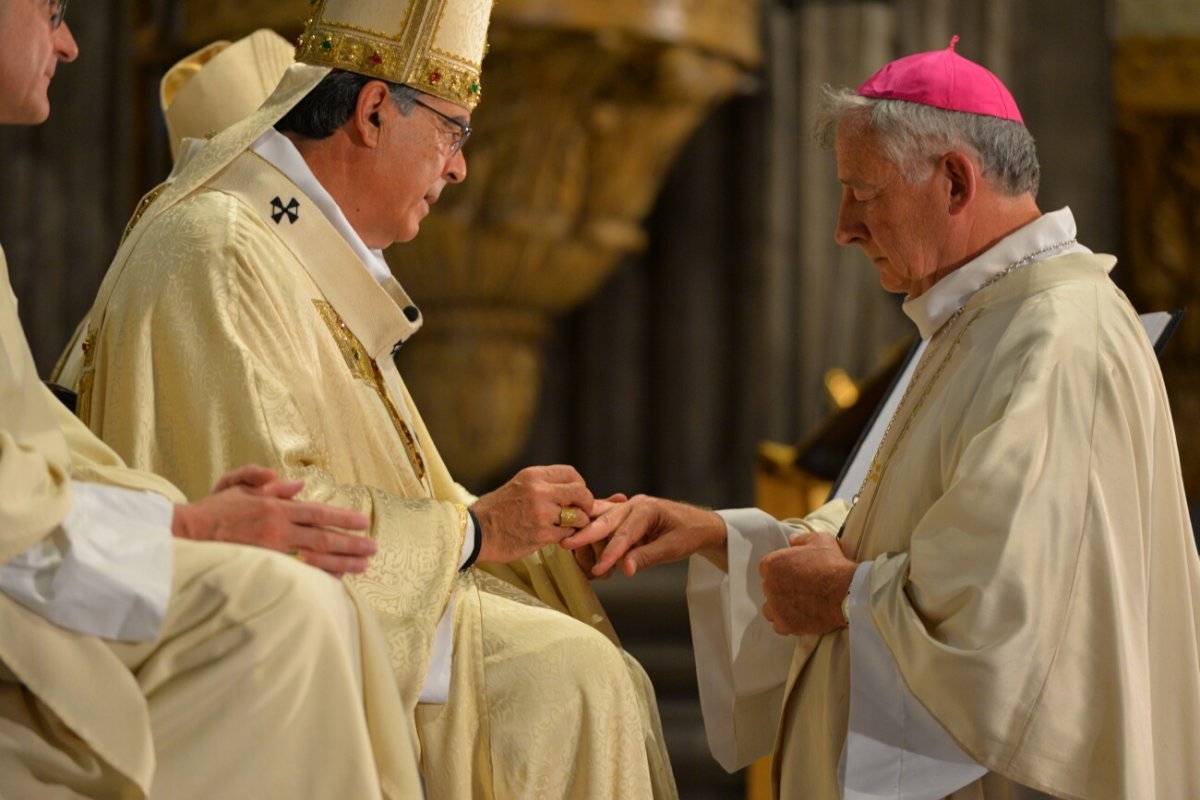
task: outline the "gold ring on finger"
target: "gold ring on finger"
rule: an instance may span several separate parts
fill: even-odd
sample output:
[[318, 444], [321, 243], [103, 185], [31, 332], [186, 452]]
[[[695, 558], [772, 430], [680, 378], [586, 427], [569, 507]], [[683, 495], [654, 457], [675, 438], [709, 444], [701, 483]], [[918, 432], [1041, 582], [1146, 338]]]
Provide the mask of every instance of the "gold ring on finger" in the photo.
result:
[[295, 559], [301, 563], [307, 563], [305, 555], [298, 549], [291, 549], [287, 551], [287, 555]]
[[560, 509], [558, 525], [560, 527], [568, 528], [573, 526], [577, 518], [577, 510], [573, 507], [568, 506]]

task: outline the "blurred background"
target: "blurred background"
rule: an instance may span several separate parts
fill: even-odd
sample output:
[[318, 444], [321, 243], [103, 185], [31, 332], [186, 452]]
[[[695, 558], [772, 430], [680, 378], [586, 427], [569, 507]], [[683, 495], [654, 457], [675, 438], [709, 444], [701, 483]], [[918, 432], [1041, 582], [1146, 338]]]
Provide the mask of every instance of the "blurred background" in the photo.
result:
[[[1180, 308], [1200, 299], [1200, 274], [1193, 267], [1200, 236], [1200, 0], [871, 0], [502, 0], [495, 9], [466, 183], [447, 192], [414, 242], [388, 251], [394, 271], [425, 313], [425, 329], [401, 352], [401, 368], [451, 470], [474, 491], [486, 491], [526, 463], [576, 464], [597, 494], [651, 492], [714, 507], [761, 505], [779, 514], [802, 512], [827, 490], [890, 362], [911, 337], [911, 327], [863, 257], [832, 242], [839, 193], [833, 157], [809, 141], [815, 97], [822, 82], [856, 86], [885, 62], [904, 53], [943, 48], [958, 33], [958, 52], [993, 69], [1010, 87], [1038, 144], [1043, 168], [1042, 210], [1072, 207], [1083, 243], [1121, 258], [1115, 277], [1141, 311]], [[82, 55], [54, 78], [50, 124], [25, 130], [0, 129], [6, 194], [0, 196], [0, 235], [38, 367], [47, 374], [91, 301], [137, 199], [166, 176], [171, 162], [158, 102], [158, 81], [172, 62], [218, 38], [234, 39], [265, 26], [293, 39], [309, 8], [305, 0], [92, 0], [67, 15]], [[686, 571], [681, 565], [599, 587], [620, 632], [655, 680], [682, 795], [689, 798], [746, 797], [746, 775], [726, 776], [708, 757], [696, 701], [683, 589]], [[1162, 357], [1190, 498], [1200, 490], [1200, 318], [1193, 310]]]

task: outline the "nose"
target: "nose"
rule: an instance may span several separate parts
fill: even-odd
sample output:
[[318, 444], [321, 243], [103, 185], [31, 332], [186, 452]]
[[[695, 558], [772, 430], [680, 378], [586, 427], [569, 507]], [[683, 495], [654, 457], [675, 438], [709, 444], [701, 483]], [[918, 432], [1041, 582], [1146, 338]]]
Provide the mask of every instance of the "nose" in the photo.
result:
[[854, 244], [866, 238], [866, 229], [861, 220], [857, 204], [850, 189], [844, 187], [835, 230], [835, 239], [837, 243], [844, 246]]
[[56, 55], [61, 62], [66, 63], [73, 62], [78, 57], [79, 48], [65, 20], [54, 31], [54, 42]]
[[467, 166], [465, 156], [463, 150], [459, 150], [446, 161], [443, 176], [448, 183], [460, 183], [464, 181], [467, 173]]

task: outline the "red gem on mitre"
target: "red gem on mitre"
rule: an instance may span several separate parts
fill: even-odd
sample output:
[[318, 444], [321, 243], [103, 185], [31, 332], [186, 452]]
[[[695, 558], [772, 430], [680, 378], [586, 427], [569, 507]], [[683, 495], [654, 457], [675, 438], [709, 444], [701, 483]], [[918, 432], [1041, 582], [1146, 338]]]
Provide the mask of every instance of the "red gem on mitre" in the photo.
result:
[[436, 84], [440, 82], [442, 78], [442, 76], [440, 72], [435, 71], [429, 74], [429, 79], [431, 83]]
[[379, 53], [373, 53], [369, 58], [369, 60], [372, 64], [377, 65], [381, 64], [383, 59]]
[[957, 54], [954, 49], [959, 37], [955, 35], [946, 49], [907, 56], [887, 64], [859, 87], [858, 94], [867, 98], [902, 100], [950, 110], [991, 116], [1024, 124], [1012, 94], [995, 75], [983, 67]]

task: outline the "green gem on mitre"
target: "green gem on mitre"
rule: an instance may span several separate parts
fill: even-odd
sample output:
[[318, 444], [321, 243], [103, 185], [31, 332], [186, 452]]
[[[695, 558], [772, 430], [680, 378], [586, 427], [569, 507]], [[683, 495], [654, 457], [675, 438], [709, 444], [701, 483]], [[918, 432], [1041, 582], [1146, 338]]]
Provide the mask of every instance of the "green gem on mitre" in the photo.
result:
[[468, 86], [468, 91], [471, 95], [475, 95], [479, 94], [480, 90], [480, 86], [477, 82], [473, 82]]
[[320, 46], [323, 50], [328, 51], [332, 49], [333, 45], [331, 39], [327, 38], [322, 41]]

